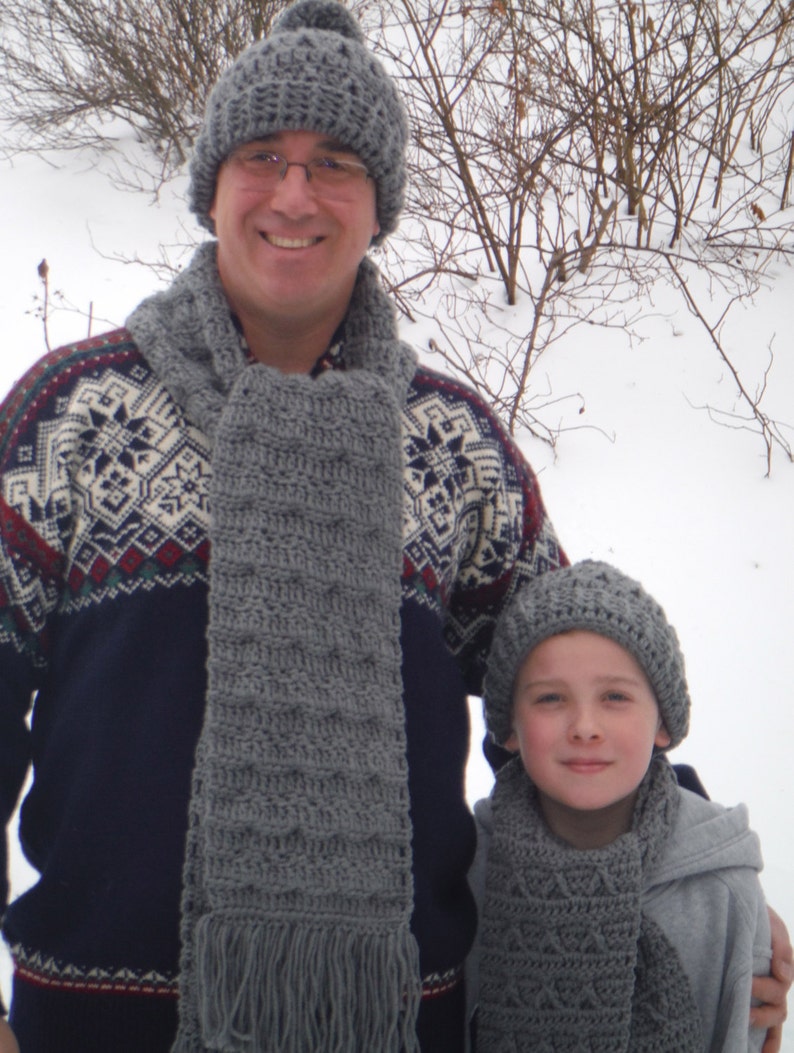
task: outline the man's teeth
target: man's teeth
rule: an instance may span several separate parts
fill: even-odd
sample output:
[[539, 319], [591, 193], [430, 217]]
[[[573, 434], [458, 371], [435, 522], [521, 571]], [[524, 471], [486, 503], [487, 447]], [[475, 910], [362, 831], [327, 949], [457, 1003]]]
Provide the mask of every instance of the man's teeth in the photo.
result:
[[272, 245], [276, 247], [288, 249], [296, 249], [309, 247], [317, 243], [320, 239], [316, 237], [304, 238], [291, 238], [281, 237], [270, 234], [263, 234], [264, 238]]

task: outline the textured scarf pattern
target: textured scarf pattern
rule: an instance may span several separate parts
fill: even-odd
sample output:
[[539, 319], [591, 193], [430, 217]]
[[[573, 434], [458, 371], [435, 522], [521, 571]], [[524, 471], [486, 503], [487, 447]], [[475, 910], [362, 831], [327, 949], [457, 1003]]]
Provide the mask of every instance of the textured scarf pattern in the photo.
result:
[[306, 378], [246, 362], [218, 280], [213, 245], [207, 245], [169, 291], [143, 304], [127, 324], [175, 400], [212, 441], [208, 689], [205, 721], [196, 756], [183, 887], [179, 1051], [410, 1051], [417, 1048], [414, 1028], [420, 990], [418, 951], [409, 926], [412, 907], [411, 842], [399, 631], [403, 496], [400, 412], [415, 365], [414, 354], [397, 341], [392, 311], [371, 264], [362, 264], [345, 334], [345, 371]]
[[660, 929], [641, 914], [642, 877], [656, 859], [672, 827], [679, 800], [675, 777], [665, 757], [656, 757], [641, 787], [631, 831], [603, 849], [579, 851], [552, 836], [541, 816], [533, 788], [517, 757], [499, 772], [493, 798], [494, 831], [489, 848], [483, 918], [480, 1002], [478, 1020], [478, 1053], [592, 1051], [603, 1053], [700, 1053], [702, 1046], [699, 1017], [682, 965]]

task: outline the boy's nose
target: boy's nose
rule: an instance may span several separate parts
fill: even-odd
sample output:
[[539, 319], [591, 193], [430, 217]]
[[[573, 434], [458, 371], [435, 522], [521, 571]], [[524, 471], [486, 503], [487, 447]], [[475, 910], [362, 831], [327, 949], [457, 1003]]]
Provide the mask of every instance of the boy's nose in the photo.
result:
[[590, 706], [581, 706], [576, 708], [572, 716], [569, 732], [574, 741], [591, 741], [601, 737], [601, 729], [595, 714]]

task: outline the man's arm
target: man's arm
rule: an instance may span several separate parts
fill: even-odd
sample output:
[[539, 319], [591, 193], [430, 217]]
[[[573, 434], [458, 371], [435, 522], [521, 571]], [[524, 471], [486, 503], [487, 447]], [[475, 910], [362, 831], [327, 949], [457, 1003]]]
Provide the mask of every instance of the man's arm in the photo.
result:
[[771, 976], [754, 978], [752, 986], [752, 996], [763, 1004], [751, 1009], [751, 1025], [766, 1029], [768, 1033], [761, 1053], [779, 1053], [782, 1045], [782, 1028], [787, 1015], [787, 997], [794, 975], [794, 953], [787, 929], [781, 918], [770, 907], [769, 911], [772, 939]]
[[[53, 489], [61, 484], [61, 474], [42, 456], [32, 456], [28, 448], [33, 426], [31, 402], [41, 395], [42, 370], [35, 366], [0, 404], [0, 923], [4, 917], [10, 893], [7, 828], [18, 804], [31, 761], [31, 732], [26, 720], [45, 664], [42, 645], [50, 612], [57, 606], [62, 589], [55, 573], [61, 564], [60, 536], [63, 514], [63, 497], [54, 498]], [[5, 1016], [6, 1008], [0, 995], [0, 1053], [19, 1053], [18, 1045]], [[44, 507], [52, 508], [48, 520], [49, 532], [46, 536], [39, 531], [46, 518], [41, 514]], [[59, 456], [62, 444], [51, 442]], [[27, 432], [20, 428], [20, 421], [26, 422]]]

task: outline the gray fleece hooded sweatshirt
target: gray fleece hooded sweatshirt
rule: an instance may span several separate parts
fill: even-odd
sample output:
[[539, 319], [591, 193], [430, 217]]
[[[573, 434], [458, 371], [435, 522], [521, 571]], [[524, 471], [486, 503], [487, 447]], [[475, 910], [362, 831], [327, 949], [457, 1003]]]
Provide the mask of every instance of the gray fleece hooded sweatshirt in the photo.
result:
[[[660, 927], [680, 958], [702, 1019], [704, 1053], [755, 1053], [761, 1049], [766, 1032], [748, 1028], [752, 976], [769, 974], [771, 956], [769, 919], [758, 875], [763, 866], [758, 838], [749, 828], [747, 808], [742, 804], [729, 809], [680, 788], [681, 804], [665, 850], [649, 874], [642, 895], [642, 911]], [[493, 826], [491, 800], [483, 799], [474, 807], [478, 828], [478, 851], [470, 873], [470, 885], [480, 907], [483, 902], [486, 858]], [[479, 950], [477, 942], [466, 965], [470, 1012], [477, 1004]]]

